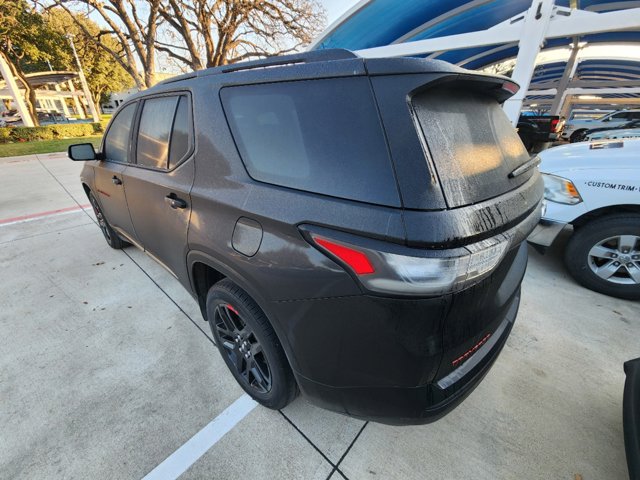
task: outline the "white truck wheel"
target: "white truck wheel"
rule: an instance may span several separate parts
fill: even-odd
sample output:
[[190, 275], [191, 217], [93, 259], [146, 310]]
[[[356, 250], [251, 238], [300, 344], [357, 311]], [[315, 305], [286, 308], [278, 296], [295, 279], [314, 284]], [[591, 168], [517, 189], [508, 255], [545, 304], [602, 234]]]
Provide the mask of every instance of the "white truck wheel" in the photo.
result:
[[640, 299], [640, 215], [631, 213], [602, 217], [594, 220], [576, 229], [568, 243], [565, 252], [565, 263], [572, 276], [585, 287], [604, 294], [629, 299]]

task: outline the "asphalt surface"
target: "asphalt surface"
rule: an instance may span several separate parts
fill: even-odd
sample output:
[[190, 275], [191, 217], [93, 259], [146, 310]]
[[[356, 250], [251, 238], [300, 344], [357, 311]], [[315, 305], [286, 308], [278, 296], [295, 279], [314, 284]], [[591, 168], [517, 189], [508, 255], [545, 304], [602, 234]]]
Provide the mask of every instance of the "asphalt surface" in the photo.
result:
[[577, 473], [584, 479], [627, 479], [622, 427], [623, 361], [640, 356], [640, 305], [584, 290], [569, 278], [560, 261], [561, 244], [544, 257], [532, 250], [518, 320], [501, 356], [482, 384], [458, 409], [434, 424], [416, 427], [393, 427], [356, 420], [316, 408], [300, 397], [280, 413], [248, 403], [213, 345], [195, 302], [170, 274], [134, 247], [118, 252], [105, 245], [77, 176], [82, 165], [57, 154], [0, 159], [0, 424], [0, 478], [142, 478], [154, 472], [163, 478], [222, 478], [374, 479], [378, 478], [573, 479]]

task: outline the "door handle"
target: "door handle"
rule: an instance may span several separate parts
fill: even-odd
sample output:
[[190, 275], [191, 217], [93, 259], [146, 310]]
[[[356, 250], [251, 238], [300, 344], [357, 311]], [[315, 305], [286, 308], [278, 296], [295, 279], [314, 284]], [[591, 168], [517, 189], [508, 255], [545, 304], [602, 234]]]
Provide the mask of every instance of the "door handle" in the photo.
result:
[[122, 185], [122, 180], [118, 178], [118, 177], [114, 175], [112, 178], [112, 180], [113, 184], [118, 185]]
[[165, 197], [165, 203], [167, 203], [171, 208], [176, 209], [183, 209], [187, 207], [187, 202], [179, 198], [173, 193], [171, 193]]

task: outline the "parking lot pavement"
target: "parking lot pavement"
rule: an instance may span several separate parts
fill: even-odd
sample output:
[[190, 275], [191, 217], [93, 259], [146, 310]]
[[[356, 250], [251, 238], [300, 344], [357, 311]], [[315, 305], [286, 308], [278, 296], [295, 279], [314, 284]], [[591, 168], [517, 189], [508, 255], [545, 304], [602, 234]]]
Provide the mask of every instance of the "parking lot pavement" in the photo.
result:
[[[624, 361], [640, 355], [640, 305], [607, 297], [579, 288], [567, 275], [560, 263], [560, 247], [543, 257], [532, 251], [518, 320], [500, 359], [477, 390], [456, 410], [435, 424], [416, 427], [392, 427], [351, 419], [316, 408], [300, 398], [279, 413], [257, 406], [231, 418], [226, 414], [244, 397], [211, 341], [195, 302], [164, 269], [133, 247], [120, 252], [108, 248], [85, 205], [87, 201], [77, 178], [81, 165], [58, 155], [0, 159], [0, 336], [3, 342], [0, 357], [0, 478], [142, 478], [168, 459], [179, 464], [184, 478], [302, 478], [306, 479], [441, 478], [543, 478], [626, 479], [621, 417]], [[197, 448], [195, 439], [205, 441], [204, 455], [185, 461]], [[221, 420], [227, 422], [228, 432], [212, 442]]]

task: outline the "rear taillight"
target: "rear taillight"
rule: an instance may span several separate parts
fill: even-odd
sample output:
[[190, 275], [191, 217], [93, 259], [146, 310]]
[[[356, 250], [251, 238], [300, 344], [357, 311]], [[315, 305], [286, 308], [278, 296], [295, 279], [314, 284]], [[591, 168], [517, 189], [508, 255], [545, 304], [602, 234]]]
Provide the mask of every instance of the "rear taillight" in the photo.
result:
[[403, 254], [377, 250], [310, 232], [310, 238], [316, 247], [331, 258], [340, 262], [353, 272], [366, 289], [380, 293], [414, 295], [437, 295], [457, 291], [468, 287], [489, 275], [502, 259], [510, 242], [506, 239], [496, 239], [483, 241], [454, 250], [431, 250], [403, 249]]
[[350, 248], [323, 238], [316, 236], [314, 239], [317, 244], [344, 262], [358, 275], [368, 275], [376, 272], [371, 263], [365, 254], [353, 248]]
[[502, 89], [508, 92], [513, 95], [514, 94], [518, 92], [520, 88], [518, 84], [514, 82], [504, 82], [502, 86]]
[[552, 119], [551, 122], [551, 132], [553, 133], [557, 133], [558, 131], [559, 119]]

